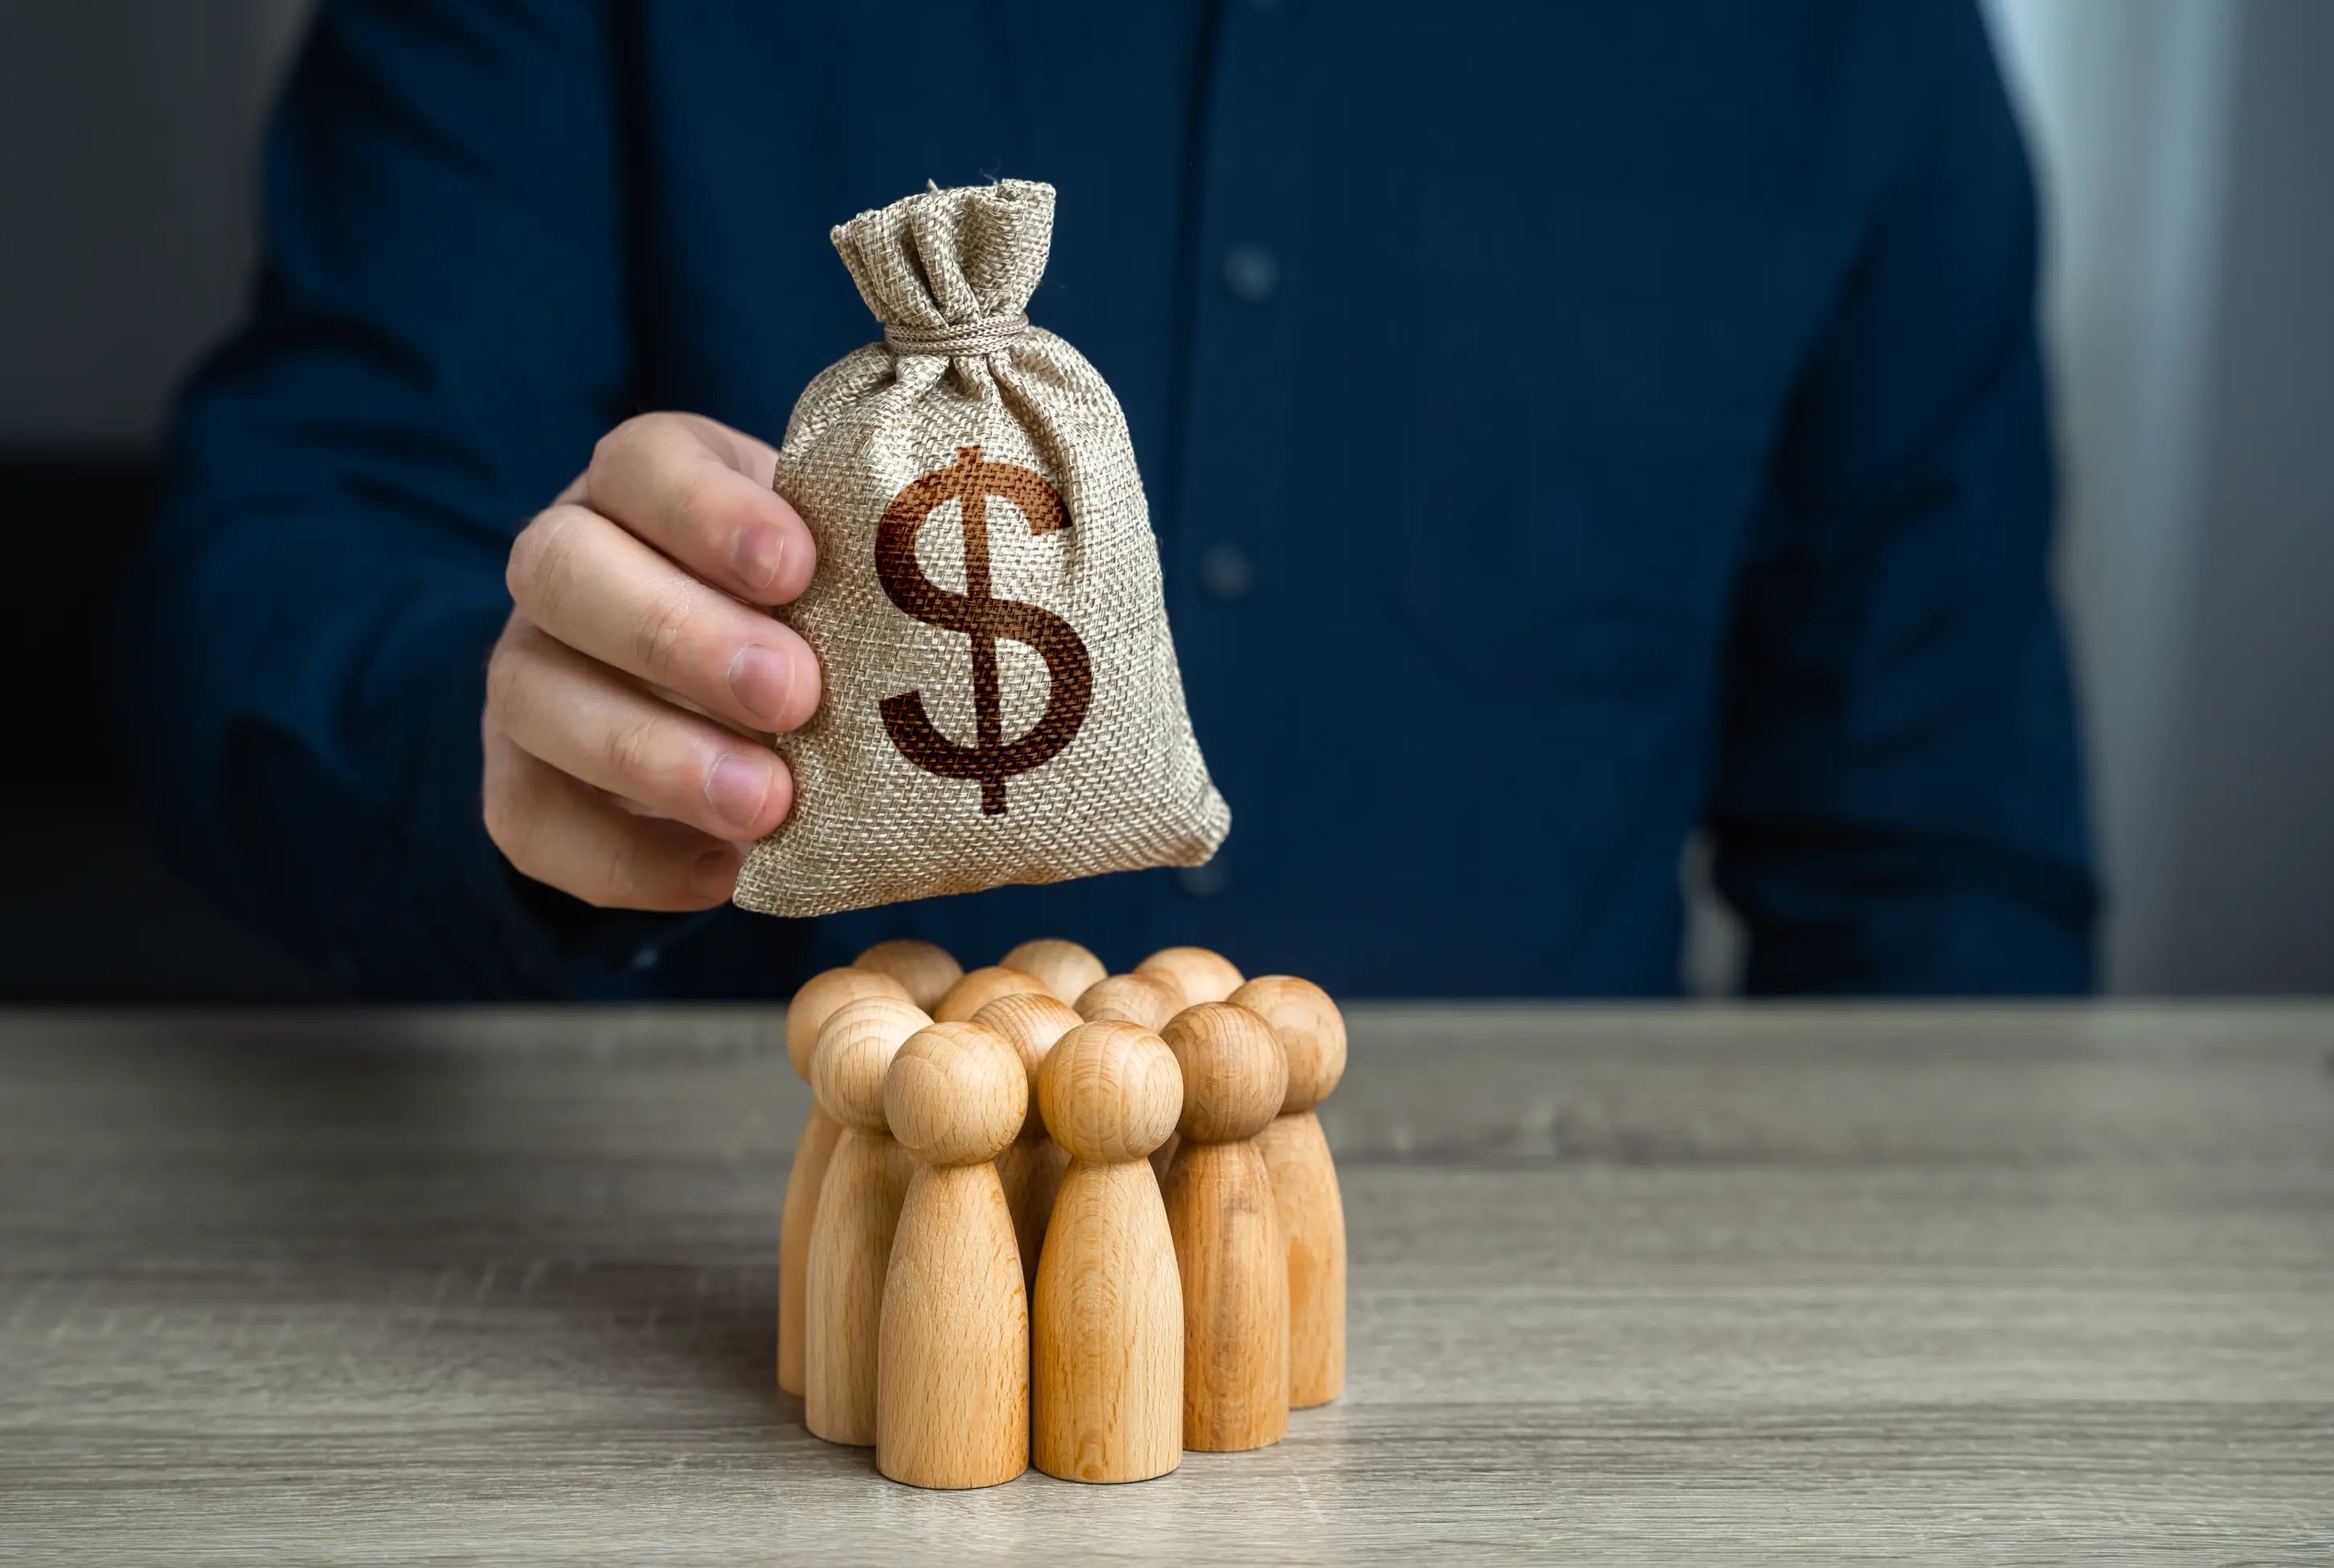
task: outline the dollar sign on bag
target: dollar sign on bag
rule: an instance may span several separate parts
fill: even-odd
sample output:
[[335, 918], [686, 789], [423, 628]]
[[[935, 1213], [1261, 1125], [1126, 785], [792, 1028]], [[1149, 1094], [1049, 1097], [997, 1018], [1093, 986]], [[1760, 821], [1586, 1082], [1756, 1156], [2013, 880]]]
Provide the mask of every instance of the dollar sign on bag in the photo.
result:
[[[1036, 605], [993, 597], [988, 544], [987, 499], [1005, 499], [1027, 519], [1033, 536], [1068, 528], [1067, 508], [1053, 485], [1033, 470], [982, 458], [979, 446], [960, 447], [956, 465], [931, 472], [897, 493], [882, 517], [876, 543], [877, 572], [887, 595], [902, 612], [921, 621], [970, 637], [976, 740], [969, 746], [955, 744], [931, 724], [920, 691], [883, 698], [878, 707], [895, 748], [911, 764], [941, 777], [979, 781], [983, 814], [1005, 813], [1007, 780], [1051, 760], [1075, 737], [1089, 708], [1093, 669], [1085, 645], [1069, 623]], [[1003, 636], [1036, 649], [1046, 663], [1051, 688], [1045, 710], [1028, 735], [1008, 744], [1003, 738], [997, 640]], [[917, 560], [916, 539], [926, 519], [950, 499], [960, 502], [967, 592], [958, 594], [937, 586], [925, 576]]]

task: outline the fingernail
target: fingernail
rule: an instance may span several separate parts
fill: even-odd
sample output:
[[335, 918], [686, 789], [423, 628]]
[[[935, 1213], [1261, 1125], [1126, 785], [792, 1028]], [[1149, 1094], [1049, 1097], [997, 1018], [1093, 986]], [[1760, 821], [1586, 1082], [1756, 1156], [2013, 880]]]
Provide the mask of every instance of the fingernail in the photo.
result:
[[691, 871], [691, 885], [700, 896], [710, 898], [726, 898], [732, 892], [739, 862], [735, 851], [721, 849], [706, 851], [698, 858]]
[[722, 819], [742, 830], [748, 828], [760, 813], [768, 791], [770, 774], [767, 765], [731, 754], [724, 754], [708, 773], [705, 787], [709, 800]]
[[756, 590], [766, 590], [776, 580], [784, 553], [784, 538], [779, 530], [770, 525], [752, 524], [740, 529], [733, 544], [733, 564], [741, 580]]
[[757, 645], [742, 648], [733, 659], [728, 677], [732, 694], [743, 708], [771, 729], [777, 728], [794, 681], [793, 661], [773, 649]]

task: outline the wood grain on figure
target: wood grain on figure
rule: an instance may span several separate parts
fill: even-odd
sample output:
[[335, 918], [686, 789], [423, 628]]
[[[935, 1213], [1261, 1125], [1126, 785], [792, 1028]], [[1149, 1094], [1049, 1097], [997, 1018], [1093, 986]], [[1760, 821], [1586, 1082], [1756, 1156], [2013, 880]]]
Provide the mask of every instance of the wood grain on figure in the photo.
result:
[[1164, 976], [1179, 993], [1181, 1007], [1224, 1000], [1245, 981], [1241, 972], [1222, 956], [1204, 948], [1169, 947], [1153, 954], [1135, 966], [1135, 974]]
[[1088, 987], [1106, 976], [1107, 968], [1093, 952], [1076, 942], [1057, 938], [1037, 938], [1018, 944], [999, 960], [1000, 966], [1033, 975], [1042, 981], [1050, 994], [1062, 1002], [1072, 1006]]
[[1216, 1451], [1245, 1450], [1278, 1442], [1287, 1432], [1290, 1405], [1288, 1268], [1268, 1172], [1254, 1139], [1275, 1118], [1285, 1097], [1287, 1075], [1282, 1051], [1268, 1024], [1252, 1012], [1227, 1002], [1189, 1007], [1171, 1021], [1162, 1037], [1181, 1069], [1184, 1089], [1180, 1142], [1162, 1193], [1181, 1283], [1184, 1307], [1183, 1440], [1186, 1448]]
[[1181, 992], [1171, 976], [1130, 974], [1105, 976], [1079, 995], [1075, 1009], [1088, 1022], [1129, 1022], [1155, 1034], [1182, 1006]]
[[1249, 981], [1230, 999], [1258, 1014], [1271, 1026], [1288, 1063], [1288, 1083], [1279, 1115], [1256, 1139], [1269, 1174], [1288, 1260], [1290, 1300], [1290, 1379], [1292, 1409], [1305, 1409], [1330, 1402], [1344, 1390], [1346, 1358], [1346, 1240], [1344, 1211], [1335, 1164], [1316, 1109], [1341, 1082], [1348, 1053], [1343, 1016], [1328, 996], [1309, 980], [1275, 975]]
[[898, 1051], [886, 1073], [884, 1101], [889, 1128], [917, 1165], [899, 1219], [882, 1302], [878, 1380], [877, 1465], [883, 1475], [911, 1486], [957, 1489], [1001, 1485], [1027, 1469], [1029, 1450], [1030, 1345], [1027, 1302], [1014, 1221], [992, 1160], [1018, 1139], [1031, 1099], [1027, 1072], [1018, 1046], [980, 1024], [943, 1023], [921, 1030]]
[[[1156, 1033], [1184, 1006], [1182, 985], [1170, 969], [1154, 970], [1104, 977], [1080, 996], [1076, 1010], [1089, 1021], [1129, 1021]], [[1172, 1130], [1149, 1159], [1155, 1178], [1163, 1182], [1179, 1136]], [[1172, 952], [1199, 949], [1169, 949]]]
[[855, 957], [853, 967], [887, 974], [903, 984], [911, 999], [930, 1015], [963, 972], [957, 959], [943, 948], [930, 942], [909, 938], [898, 938], [877, 943]]
[[935, 1022], [968, 1022], [981, 1006], [1002, 996], [1028, 993], [1049, 994], [1043, 981], [1025, 972], [1002, 966], [989, 966], [969, 971], [951, 986], [933, 1014]]
[[1156, 1035], [1136, 1024], [1112, 1021], [1081, 1024], [1057, 1041], [1041, 1066], [1037, 1082], [1041, 1115], [1053, 1139], [1071, 1153], [1046, 1237], [1033, 1306], [1033, 1461], [1059, 1479], [1091, 1482], [1137, 1482], [1168, 1473], [1180, 1464], [1182, 1447], [1183, 1309], [1172, 1238], [1158, 1188], [1143, 1159], [1173, 1125], [1183, 1098], [1175, 1057]]
[[840, 1126], [813, 1225], [805, 1273], [805, 1417], [808, 1430], [831, 1442], [865, 1446], [876, 1441], [878, 1346], [883, 1280], [911, 1165], [888, 1130], [883, 1102], [885, 1072], [901, 1045], [931, 1021], [919, 1009], [899, 998], [871, 996], [845, 1005], [822, 1028], [810, 1066], [813, 1092]]
[[[776, 1380], [781, 1390], [797, 1396], [804, 1394], [804, 1303], [810, 1233], [825, 1173], [840, 1130], [839, 1124], [815, 1101], [807, 1116], [791, 1163], [782, 1207]], [[848, 1002], [869, 995], [907, 999], [910, 993], [896, 977], [853, 967], [826, 970], [804, 984], [791, 1001], [786, 1015], [786, 1039], [788, 1060], [797, 1076], [808, 1082], [811, 1057], [819, 1031], [836, 1010]]]
[[805, 1299], [810, 1241], [821, 1193], [842, 1129], [833, 1116], [815, 1101], [798, 1140], [786, 1190], [781, 1217], [779, 1296], [776, 1379], [782, 1391], [798, 1397], [805, 1394]]
[[1059, 1038], [1082, 1022], [1075, 1011], [1050, 995], [1021, 994], [989, 1002], [975, 1015], [973, 1022], [999, 1034], [1015, 1046], [1025, 1066], [1030, 1088], [1025, 1121], [1018, 1137], [997, 1159], [998, 1177], [1013, 1217], [1027, 1287], [1033, 1293], [1045, 1231], [1069, 1155], [1047, 1133], [1039, 1112], [1036, 1083], [1044, 1059]]

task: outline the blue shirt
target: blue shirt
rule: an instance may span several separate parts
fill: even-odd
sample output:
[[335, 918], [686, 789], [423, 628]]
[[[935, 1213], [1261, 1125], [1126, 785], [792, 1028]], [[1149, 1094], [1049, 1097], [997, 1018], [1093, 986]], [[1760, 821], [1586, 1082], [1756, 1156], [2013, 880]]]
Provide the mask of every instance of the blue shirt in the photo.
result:
[[[386, 995], [767, 994], [883, 935], [927, 935], [976, 964], [1037, 933], [1084, 938], [1114, 967], [1186, 940], [1351, 995], [1673, 994], [1680, 986], [1680, 851], [1700, 829], [1747, 933], [1754, 992], [2050, 992], [2087, 986], [2095, 903], [2062, 638], [2047, 577], [2052, 493], [2033, 311], [2036, 229], [2027, 169], [1979, 17], [1965, 0], [1521, 6], [1498, 0], [762, 5], [383, 0], [324, 5], [266, 142], [265, 265], [249, 322], [190, 386], [175, 428], [171, 496], [128, 606], [131, 733], [166, 838], [187, 870], [236, 913], [359, 989]], [[728, 909], [694, 919], [603, 914], [516, 878], [484, 836], [477, 801], [483, 660], [509, 608], [501, 573], [512, 534], [581, 469], [598, 434], [642, 409], [694, 409], [775, 440], [810, 376], [878, 332], [827, 242], [830, 225], [915, 189], [1011, 174], [1059, 187], [1056, 244], [1031, 317], [1080, 348], [1118, 392], [1149, 491], [1192, 718], [1236, 825], [1217, 865], [976, 895], [794, 926]]]

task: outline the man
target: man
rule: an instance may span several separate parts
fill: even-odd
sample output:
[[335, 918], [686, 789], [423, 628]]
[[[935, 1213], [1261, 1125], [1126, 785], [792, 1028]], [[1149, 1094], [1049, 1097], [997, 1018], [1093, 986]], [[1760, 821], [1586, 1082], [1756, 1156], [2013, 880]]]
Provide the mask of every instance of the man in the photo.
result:
[[[383, 0], [323, 9], [267, 145], [266, 267], [250, 323], [189, 390], [177, 428], [174, 491], [132, 599], [134, 723], [164, 830], [190, 871], [238, 914], [366, 992], [435, 996], [768, 993], [882, 935], [927, 935], [978, 963], [1028, 934], [1074, 935], [1123, 967], [1153, 946], [1191, 940], [1353, 994], [1670, 994], [1679, 986], [1681, 847], [1706, 829], [1757, 992], [2049, 992], [2088, 985], [2094, 903], [2062, 642], [2047, 582], [2050, 479], [2035, 332], [2032, 193], [1979, 17], [1963, 0], [1548, 7], [1251, 0], [1228, 4], [770, 5]], [[1119, 393], [1149, 491], [1192, 717], [1236, 826], [1215, 866], [997, 892], [795, 925], [721, 910], [741, 846], [784, 819], [792, 788], [782, 762], [720, 722], [784, 731], [816, 706], [818, 656], [773, 615], [817, 570], [802, 523], [769, 489], [773, 442], [810, 376], [877, 332], [825, 241], [829, 225], [913, 189], [1001, 175], [1060, 188], [1054, 255], [1031, 316], [1081, 349]]]

